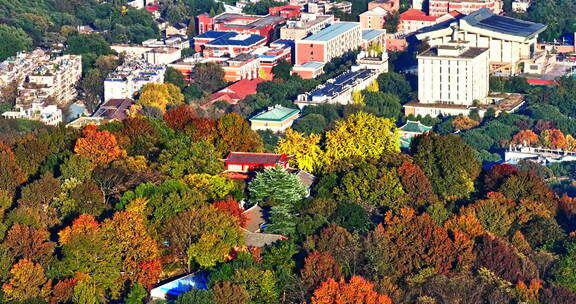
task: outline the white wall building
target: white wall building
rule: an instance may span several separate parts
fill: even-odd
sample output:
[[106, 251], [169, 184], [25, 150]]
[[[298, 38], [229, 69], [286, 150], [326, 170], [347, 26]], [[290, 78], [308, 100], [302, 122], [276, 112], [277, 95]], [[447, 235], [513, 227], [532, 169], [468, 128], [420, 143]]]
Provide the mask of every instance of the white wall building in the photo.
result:
[[17, 105], [15, 111], [8, 111], [3, 113], [2, 116], [7, 119], [28, 119], [40, 121], [47, 125], [57, 125], [63, 121], [62, 111], [55, 105], [47, 105], [42, 101], [37, 101], [25, 106], [23, 105]]
[[516, 12], [526, 12], [529, 8], [531, 4], [531, 0], [514, 0], [512, 3], [512, 10]]
[[[64, 55], [39, 65], [28, 75], [27, 80], [20, 88], [21, 91], [30, 90], [35, 90], [44, 91], [38, 95], [46, 94], [60, 104], [65, 104], [71, 102], [77, 96], [76, 83], [80, 80], [82, 73], [82, 63], [81, 56], [75, 55]], [[32, 91], [30, 95], [36, 95]], [[26, 94], [20, 94], [25, 96]]]
[[471, 48], [454, 45], [446, 45], [431, 48], [417, 56], [418, 62], [418, 97], [420, 103], [437, 104], [447, 104], [471, 106], [475, 100], [484, 103], [489, 91], [488, 56], [488, 48]]
[[104, 84], [104, 101], [107, 101], [111, 99], [120, 99], [133, 98], [136, 93], [145, 85], [149, 83], [164, 83], [165, 66], [152, 65], [140, 60], [128, 62], [118, 68], [105, 79]]

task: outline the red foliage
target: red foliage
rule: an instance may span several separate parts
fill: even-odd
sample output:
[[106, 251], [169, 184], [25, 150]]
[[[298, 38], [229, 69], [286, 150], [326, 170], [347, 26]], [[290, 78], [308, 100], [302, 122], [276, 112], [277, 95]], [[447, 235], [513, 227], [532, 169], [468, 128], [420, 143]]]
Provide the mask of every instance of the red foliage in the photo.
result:
[[196, 141], [202, 140], [206, 140], [210, 141], [215, 137], [216, 127], [217, 121], [212, 119], [206, 118], [197, 118], [192, 120], [190, 128], [192, 132], [192, 138]]
[[553, 129], [555, 128], [555, 125], [551, 122], [542, 120], [538, 120], [535, 126], [535, 130], [540, 133], [546, 130]]
[[44, 230], [39, 230], [25, 225], [15, 224], [10, 230], [4, 242], [13, 256], [18, 259], [24, 258], [34, 262], [43, 264], [50, 260], [53, 252], [55, 248], [55, 244], [49, 240], [50, 235], [48, 231]]
[[566, 148], [566, 140], [564, 135], [560, 130], [556, 129], [550, 129], [542, 132], [541, 136], [545, 138], [545, 144], [548, 145], [548, 148], [557, 149], [562, 149]]
[[67, 279], [59, 282], [55, 285], [52, 292], [52, 296], [50, 302], [54, 304], [59, 303], [67, 303], [71, 301], [74, 289], [78, 282], [78, 279], [74, 278], [70, 278], [72, 279]]
[[338, 282], [332, 279], [330, 279], [322, 283], [320, 287], [314, 291], [314, 295], [312, 299], [312, 304], [391, 304], [392, 302], [388, 296], [379, 294], [374, 291], [374, 285], [359, 276], [353, 276], [347, 284], [343, 279]]
[[155, 137], [156, 133], [154, 129], [145, 119], [141, 118], [126, 118], [122, 123], [123, 127], [120, 133], [131, 138], [136, 136], [145, 135], [151, 135]]
[[219, 210], [223, 211], [237, 218], [239, 221], [241, 227], [246, 227], [247, 222], [248, 220], [247, 216], [243, 213], [244, 209], [240, 207], [240, 205], [237, 201], [230, 197], [225, 200], [219, 201], [213, 203], [214, 207], [215, 207]]
[[134, 279], [137, 282], [143, 285], [146, 289], [150, 289], [157, 283], [161, 273], [162, 273], [162, 265], [159, 258], [156, 258], [151, 260], [140, 263], [138, 272], [135, 274]]
[[182, 130], [194, 120], [197, 116], [194, 110], [190, 106], [186, 105], [182, 105], [175, 108], [170, 109], [163, 115], [163, 119], [167, 126], [175, 130]]
[[512, 140], [512, 144], [518, 145], [531, 146], [538, 143], [538, 135], [533, 132], [534, 131], [528, 130], [522, 130], [517, 133], [514, 136]]
[[517, 174], [518, 174], [519, 170], [515, 166], [507, 164], [500, 164], [492, 167], [488, 173], [484, 177], [484, 187], [486, 192], [496, 191], [504, 182], [508, 178]]
[[83, 130], [84, 137], [77, 139], [74, 149], [74, 152], [91, 160], [93, 165], [96, 166], [109, 163], [123, 155], [125, 151], [119, 148], [117, 141], [114, 135], [107, 131], [98, 131], [96, 126], [92, 125], [88, 125]]
[[304, 266], [301, 271], [302, 280], [305, 285], [305, 287], [311, 290], [317, 287], [320, 283], [330, 279], [339, 279], [343, 276], [341, 268], [329, 252], [324, 252], [314, 251], [305, 259]]
[[428, 178], [420, 167], [410, 161], [404, 161], [398, 168], [397, 172], [403, 187], [410, 197], [410, 201], [414, 203], [415, 207], [424, 205], [425, 204], [432, 204], [438, 201], [437, 196], [433, 193], [431, 184]]
[[16, 188], [22, 184], [28, 179], [26, 174], [17, 163], [15, 156], [12, 150], [7, 146], [1, 143], [0, 144], [0, 190], [6, 190], [12, 193], [16, 190]]
[[475, 252], [477, 256], [477, 262], [478, 266], [482, 266], [490, 270], [498, 276], [506, 280], [511, 282], [526, 281], [532, 279], [523, 273], [523, 266], [521, 260], [515, 253], [515, 249], [504, 241], [487, 234], [483, 234], [479, 239], [475, 248]]
[[65, 228], [59, 232], [59, 242], [62, 244], [67, 244], [73, 234], [82, 234], [91, 231], [96, 231], [100, 229], [100, 225], [92, 215], [83, 214], [76, 218], [73, 222], [71, 226]]

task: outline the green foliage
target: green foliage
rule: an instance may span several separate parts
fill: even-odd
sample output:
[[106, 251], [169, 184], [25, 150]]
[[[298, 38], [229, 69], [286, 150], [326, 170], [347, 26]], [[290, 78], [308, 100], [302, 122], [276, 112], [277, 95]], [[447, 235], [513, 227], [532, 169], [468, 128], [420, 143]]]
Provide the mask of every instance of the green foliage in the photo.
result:
[[320, 114], [311, 113], [311, 114], [306, 115], [296, 121], [293, 127], [294, 130], [304, 134], [308, 136], [308, 135], [313, 134], [322, 134], [326, 129], [328, 125], [325, 117]]
[[294, 215], [293, 206], [285, 203], [271, 207], [270, 214], [270, 223], [266, 230], [267, 232], [279, 234], [287, 236], [293, 236], [296, 232], [296, 219]]
[[7, 58], [11, 56], [15, 56], [18, 52], [31, 50], [32, 45], [32, 41], [30, 38], [22, 29], [13, 27], [5, 24], [0, 24], [0, 40], [2, 43], [0, 46], [0, 61], [3, 61]]
[[289, 204], [294, 204], [306, 196], [307, 192], [306, 188], [301, 183], [297, 176], [289, 173], [283, 169], [278, 167], [265, 169], [263, 172], [258, 172], [255, 178], [250, 182], [248, 187], [250, 195], [250, 202], [259, 203], [263, 205], [269, 205], [271, 206], [284, 203]]
[[287, 4], [286, 2], [271, 0], [264, 0], [254, 3], [250, 3], [243, 8], [242, 12], [246, 14], [255, 15], [267, 15], [268, 13], [268, 9], [272, 7], [282, 6]]
[[162, 152], [159, 157], [160, 170], [175, 178], [179, 178], [189, 174], [202, 173], [215, 174], [222, 171], [222, 164], [219, 159], [219, 156], [213, 145], [207, 142], [193, 142], [189, 136], [181, 136], [167, 142], [165, 148]]
[[375, 114], [376, 116], [388, 118], [392, 118], [396, 119], [400, 116], [402, 107], [399, 97], [393, 94], [380, 92], [364, 92], [364, 103], [366, 106], [366, 110]]
[[179, 296], [175, 302], [177, 304], [215, 304], [214, 297], [212, 291], [206, 290], [192, 289], [192, 290], [184, 293]]
[[132, 288], [130, 292], [127, 296], [124, 301], [124, 304], [141, 304], [148, 295], [148, 294], [145, 288], [140, 284], [135, 284]]
[[184, 77], [181, 72], [171, 67], [167, 67], [165, 74], [164, 82], [173, 84], [182, 90], [183, 90], [186, 85], [186, 83]]
[[566, 252], [561, 258], [559, 262], [558, 267], [555, 274], [555, 282], [569, 289], [573, 292], [576, 292], [576, 244], [572, 242], [567, 244], [566, 248]]
[[379, 75], [377, 79], [378, 85], [381, 92], [388, 93], [395, 95], [399, 97], [402, 103], [408, 102], [410, 99], [412, 90], [408, 81], [400, 74], [392, 72], [388, 72]]
[[330, 221], [335, 223], [342, 227], [347, 229], [352, 232], [354, 231], [365, 232], [371, 230], [374, 226], [369, 216], [365, 210], [359, 205], [355, 203], [342, 201], [337, 204], [337, 208], [331, 216]]

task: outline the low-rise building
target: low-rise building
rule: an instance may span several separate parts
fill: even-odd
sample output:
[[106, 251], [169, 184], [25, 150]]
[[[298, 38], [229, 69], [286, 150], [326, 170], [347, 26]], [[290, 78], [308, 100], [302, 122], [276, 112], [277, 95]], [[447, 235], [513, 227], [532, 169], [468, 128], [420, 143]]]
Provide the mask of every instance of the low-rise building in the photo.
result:
[[197, 17], [198, 21], [197, 23], [198, 33], [202, 34], [209, 31], [233, 32], [243, 34], [252, 34], [266, 37], [266, 41], [270, 42], [274, 40], [274, 34], [279, 26], [285, 22], [285, 17], [278, 15], [257, 16], [234, 13], [225, 13], [211, 17], [207, 14], [202, 14]]
[[175, 24], [166, 26], [165, 30], [165, 34], [166, 36], [177, 35], [186, 35], [188, 27], [186, 23], [179, 23]]
[[299, 75], [301, 78], [306, 79], [313, 79], [319, 76], [323, 73], [323, 69], [325, 65], [325, 63], [316, 61], [310, 61], [301, 65], [295, 66], [292, 69], [291, 74]]
[[293, 122], [300, 117], [300, 110], [288, 108], [278, 105], [267, 109], [269, 110], [262, 113], [258, 114], [250, 119], [251, 129], [256, 131], [259, 130], [270, 130], [276, 133], [281, 133], [292, 126]]
[[386, 47], [386, 30], [371, 29], [369, 30], [362, 30], [362, 44], [361, 46], [363, 50], [367, 50], [371, 45], [377, 45], [381, 46], [385, 51]]
[[240, 152], [230, 152], [224, 161], [225, 165], [225, 170], [228, 172], [233, 172], [244, 173], [257, 171], [278, 166], [287, 170], [288, 166], [289, 156], [285, 154], [262, 153]]
[[457, 11], [453, 11], [442, 15], [436, 16], [426, 15], [426, 13], [420, 10], [414, 9], [409, 9], [400, 15], [400, 22], [398, 28], [398, 32], [405, 35], [409, 34], [434, 25], [463, 17], [463, 15]]
[[319, 0], [314, 1], [308, 1], [306, 5], [307, 5], [307, 12], [312, 13], [325, 15], [331, 13], [333, 13], [335, 9], [340, 11], [344, 13], [351, 14], [352, 10], [352, 3], [348, 1], [337, 1]]
[[31, 52], [23, 52], [19, 53], [15, 56], [10, 57], [0, 63], [0, 88], [13, 82], [22, 82], [27, 75], [31, 74], [34, 69], [41, 63], [49, 60], [49, 56], [45, 52], [40, 49], [37, 49]]
[[199, 35], [194, 38], [194, 47], [197, 52], [202, 52], [204, 57], [232, 57], [248, 53], [265, 45], [266, 43], [266, 37], [260, 35], [250, 34], [241, 34], [233, 32], [210, 31]]
[[288, 20], [285, 25], [280, 30], [280, 38], [290, 40], [298, 40], [306, 38], [308, 35], [317, 33], [321, 30], [334, 22], [334, 16], [330, 15], [319, 15], [308, 13], [302, 13], [300, 20]]
[[409, 120], [401, 127], [399, 127], [400, 141], [400, 148], [405, 149], [409, 149], [413, 138], [426, 132], [432, 130], [432, 127], [424, 125], [419, 121], [413, 121]]
[[326, 83], [319, 86], [315, 89], [313, 91], [298, 95], [295, 104], [301, 109], [307, 106], [323, 104], [352, 104], [352, 92], [355, 90], [364, 90], [372, 81], [376, 79], [379, 73], [376, 70], [362, 69], [347, 72], [327, 81]]
[[92, 116], [96, 118], [101, 118], [108, 121], [114, 120], [118, 121], [122, 121], [128, 117], [127, 111], [129, 110], [130, 106], [134, 104], [134, 100], [126, 98], [127, 99], [110, 99], [99, 106], [99, 107]]
[[387, 17], [390, 13], [386, 10], [381, 7], [377, 6], [359, 15], [360, 24], [363, 29], [384, 29], [385, 27]]
[[249, 95], [257, 93], [257, 86], [261, 83], [266, 81], [260, 78], [256, 78], [251, 80], [245, 79], [238, 81], [212, 94], [210, 98], [212, 103], [219, 101], [224, 101], [230, 104], [235, 104], [239, 101], [245, 98]]
[[522, 13], [527, 11], [529, 8], [531, 4], [531, 0], [514, 0], [512, 3], [512, 9], [514, 12], [518, 12]]
[[290, 41], [277, 41], [269, 45], [271, 47], [263, 47], [256, 50], [251, 53], [259, 57], [260, 67], [259, 77], [266, 80], [272, 80], [274, 77], [272, 70], [277, 64], [283, 60], [288, 62], [292, 62], [292, 47], [293, 43]]
[[144, 58], [149, 64], [156, 65], [166, 65], [177, 61], [181, 59], [181, 49], [164, 47], [165, 48], [154, 48], [144, 53]]
[[220, 63], [225, 73], [225, 80], [230, 82], [237, 81], [244, 79], [250, 79], [248, 80], [259, 78], [260, 66], [260, 61], [258, 56], [250, 54], [240, 54], [240, 55]]
[[400, 0], [376, 0], [368, 3], [368, 10], [372, 10], [377, 7], [381, 8], [391, 14], [398, 11], [400, 8]]
[[164, 75], [166, 70], [165, 66], [152, 65], [142, 60], [131, 60], [116, 68], [104, 81], [104, 101], [107, 101], [111, 99], [130, 99], [145, 85], [149, 83], [164, 83]]
[[331, 25], [317, 33], [304, 39], [296, 41], [296, 54], [295, 65], [301, 65], [310, 61], [315, 61], [325, 63], [329, 62], [332, 58], [340, 56], [346, 52], [356, 49], [362, 44], [362, 34], [360, 24], [355, 22], [339, 22]]
[[285, 5], [281, 6], [273, 7], [269, 8], [269, 14], [272, 15], [278, 15], [283, 17], [286, 19], [295, 19], [300, 17], [301, 12], [302, 8], [300, 6], [294, 5]]

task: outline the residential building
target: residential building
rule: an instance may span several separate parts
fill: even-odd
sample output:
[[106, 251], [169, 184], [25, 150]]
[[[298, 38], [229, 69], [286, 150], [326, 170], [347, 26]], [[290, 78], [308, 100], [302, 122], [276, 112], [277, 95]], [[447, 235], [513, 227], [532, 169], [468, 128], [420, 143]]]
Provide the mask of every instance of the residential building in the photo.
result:
[[199, 15], [197, 25], [199, 35], [209, 31], [233, 32], [243, 34], [252, 34], [266, 37], [266, 41], [270, 42], [276, 39], [279, 26], [285, 22], [285, 17], [278, 15], [256, 16], [234, 13], [225, 13], [211, 17], [207, 14]]
[[340, 56], [346, 52], [356, 49], [362, 44], [362, 34], [360, 24], [355, 22], [339, 22], [331, 25], [317, 33], [304, 39], [296, 41], [296, 56], [295, 65], [301, 65], [310, 61], [315, 61], [325, 63], [329, 62], [332, 58]]
[[315, 89], [310, 92], [298, 95], [295, 104], [301, 109], [309, 105], [330, 104], [348, 104], [352, 103], [352, 92], [355, 90], [364, 90], [372, 81], [376, 79], [379, 74], [377, 70], [362, 69], [347, 72], [327, 81], [325, 84], [320, 85]]
[[429, 15], [434, 16], [438, 16], [443, 15], [452, 11], [457, 11], [463, 14], [468, 15], [481, 9], [484, 8], [489, 10], [493, 13], [499, 15], [502, 11], [502, 7], [503, 3], [502, 0], [428, 0], [429, 8]]
[[259, 77], [260, 67], [260, 61], [258, 56], [250, 54], [241, 54], [237, 56], [226, 61], [220, 62], [225, 73], [225, 80], [230, 82], [237, 81], [244, 79], [255, 79]]
[[368, 10], [372, 10], [377, 7], [381, 8], [391, 14], [392, 14], [400, 9], [400, 0], [376, 0], [368, 3]]
[[22, 52], [14, 56], [8, 58], [4, 61], [0, 63], [0, 88], [13, 82], [22, 82], [27, 75], [31, 74], [34, 69], [41, 63], [49, 60], [49, 56], [45, 52], [40, 49], [37, 49], [31, 52]]
[[531, 4], [531, 0], [514, 0], [512, 3], [512, 9], [514, 12], [518, 12], [522, 13], [527, 11], [529, 8]]
[[210, 98], [212, 103], [219, 101], [224, 101], [230, 104], [235, 104], [249, 95], [257, 93], [257, 86], [261, 83], [266, 81], [260, 78], [256, 78], [251, 80], [247, 79], [243, 79], [232, 84], [223, 89], [212, 94]]
[[7, 111], [1, 114], [6, 119], [27, 119], [39, 121], [45, 124], [54, 126], [60, 124], [63, 120], [62, 111], [56, 105], [52, 105], [48, 104], [45, 100], [38, 99], [31, 102], [27, 104], [16, 104], [14, 111]]
[[463, 17], [464, 15], [456, 11], [452, 11], [443, 15], [437, 16], [426, 15], [426, 13], [420, 10], [414, 9], [409, 9], [400, 15], [400, 22], [398, 28], [398, 32], [405, 35], [409, 34], [434, 25]]
[[300, 110], [288, 108], [278, 105], [275, 106], [270, 108], [266, 111], [262, 113], [258, 114], [250, 119], [251, 129], [256, 131], [259, 130], [270, 130], [275, 133], [281, 133], [292, 126], [293, 122], [300, 117]]
[[188, 27], [186, 23], [176, 23], [178, 24], [170, 25], [166, 26], [165, 30], [165, 34], [166, 36], [177, 35], [187, 35], [187, 29]]
[[409, 149], [413, 138], [424, 133], [425, 132], [429, 131], [433, 128], [425, 125], [418, 121], [413, 121], [409, 120], [401, 127], [399, 127], [400, 141], [400, 148], [405, 149]]
[[38, 98], [52, 98], [56, 103], [63, 104], [67, 104], [77, 97], [76, 84], [80, 79], [82, 74], [82, 60], [80, 55], [64, 55], [38, 64], [32, 69], [18, 88], [19, 92], [19, 96], [16, 103], [27, 103], [32, 100]]
[[228, 172], [233, 172], [244, 173], [257, 171], [278, 166], [287, 170], [288, 166], [289, 156], [285, 154], [262, 153], [240, 152], [230, 152], [224, 161], [225, 165], [225, 170]]
[[489, 48], [490, 72], [513, 75], [519, 73], [521, 64], [533, 64], [538, 57], [545, 55], [544, 52], [538, 52], [536, 47], [538, 35], [546, 29], [545, 25], [494, 14], [484, 8], [449, 24], [435, 27], [429, 31], [415, 34], [419, 40], [426, 41], [431, 46], [445, 45], [452, 41], [456, 41], [462, 46], [481, 48]]
[[302, 13], [300, 20], [288, 20], [285, 25], [280, 30], [280, 39], [295, 40], [303, 39], [309, 35], [314, 34], [331, 24], [334, 23], [334, 16], [330, 15], [319, 15], [307, 13]]
[[232, 57], [248, 53], [266, 44], [266, 37], [260, 35], [250, 34], [241, 34], [233, 32], [213, 31], [209, 31], [194, 37], [194, 47], [197, 52], [202, 52], [204, 57]]
[[145, 85], [149, 83], [164, 83], [164, 75], [166, 70], [165, 66], [152, 65], [142, 60], [130, 60], [121, 65], [104, 80], [104, 100], [105, 102], [111, 99], [126, 99], [133, 98], [136, 93]]
[[471, 106], [475, 101], [484, 103], [488, 95], [489, 88], [488, 61], [488, 48], [473, 48], [456, 45], [445, 45], [431, 48], [417, 55], [418, 63], [418, 99], [420, 103], [435, 104], [450, 104]]
[[360, 24], [363, 29], [385, 29], [386, 18], [390, 13], [386, 10], [379, 6], [377, 6], [359, 15]]

